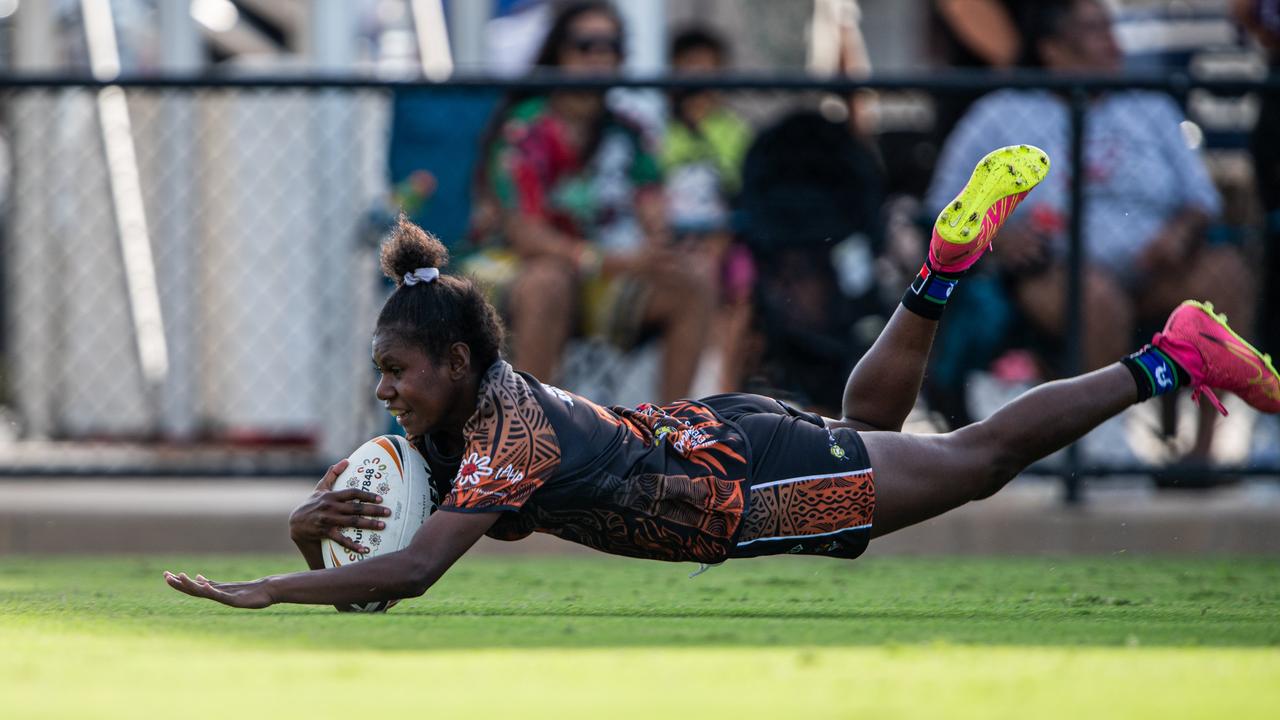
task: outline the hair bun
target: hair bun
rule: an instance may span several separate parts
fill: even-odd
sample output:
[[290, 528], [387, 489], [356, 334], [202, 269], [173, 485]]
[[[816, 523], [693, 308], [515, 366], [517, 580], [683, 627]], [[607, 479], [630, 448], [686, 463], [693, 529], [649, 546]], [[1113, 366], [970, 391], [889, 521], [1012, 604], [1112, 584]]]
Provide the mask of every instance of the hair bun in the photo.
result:
[[442, 269], [448, 264], [449, 254], [447, 249], [440, 240], [411, 221], [401, 212], [396, 227], [380, 247], [380, 267], [385, 276], [392, 280], [398, 288], [403, 285], [405, 276], [423, 268], [433, 268]]

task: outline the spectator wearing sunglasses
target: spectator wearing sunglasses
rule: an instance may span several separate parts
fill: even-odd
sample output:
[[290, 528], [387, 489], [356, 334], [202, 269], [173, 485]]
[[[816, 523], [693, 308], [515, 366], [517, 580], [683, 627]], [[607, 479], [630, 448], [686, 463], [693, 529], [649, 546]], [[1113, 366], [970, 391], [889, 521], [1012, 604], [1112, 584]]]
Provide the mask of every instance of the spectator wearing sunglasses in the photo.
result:
[[[575, 335], [602, 338], [625, 350], [654, 335], [663, 340], [658, 394], [665, 402], [687, 395], [698, 365], [716, 296], [711, 263], [673, 247], [667, 222], [662, 173], [656, 149], [633, 121], [607, 106], [603, 91], [562, 88], [545, 94], [512, 94], [499, 109], [482, 143], [477, 190], [499, 209], [490, 248], [473, 258], [466, 270], [492, 288], [493, 298], [508, 322], [512, 334], [511, 352], [515, 366], [540, 377], [555, 378], [566, 342]], [[534, 72], [554, 69], [566, 74], [609, 76], [617, 72], [624, 58], [623, 24], [615, 9], [608, 2], [580, 2], [561, 7], [536, 58]]]

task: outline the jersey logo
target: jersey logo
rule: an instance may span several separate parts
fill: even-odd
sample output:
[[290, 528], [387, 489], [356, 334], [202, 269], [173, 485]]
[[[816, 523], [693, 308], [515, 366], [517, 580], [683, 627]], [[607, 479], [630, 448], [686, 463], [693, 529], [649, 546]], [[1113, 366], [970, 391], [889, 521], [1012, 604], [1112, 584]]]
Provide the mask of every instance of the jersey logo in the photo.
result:
[[839, 460], [846, 460], [847, 456], [846, 452], [839, 444], [831, 430], [827, 429], [826, 431], [829, 439], [829, 451], [832, 456]]
[[512, 465], [506, 465], [499, 470], [495, 477], [495, 480], [504, 480], [509, 484], [514, 484], [518, 483], [524, 479], [524, 474]]
[[543, 388], [571, 407], [574, 407], [574, 401], [572, 395], [565, 391], [557, 387], [542, 383]]
[[491, 458], [487, 456], [479, 456], [478, 453], [473, 452], [463, 460], [459, 469], [456, 484], [460, 486], [471, 485], [478, 485], [482, 478], [491, 476], [493, 471], [490, 466]]

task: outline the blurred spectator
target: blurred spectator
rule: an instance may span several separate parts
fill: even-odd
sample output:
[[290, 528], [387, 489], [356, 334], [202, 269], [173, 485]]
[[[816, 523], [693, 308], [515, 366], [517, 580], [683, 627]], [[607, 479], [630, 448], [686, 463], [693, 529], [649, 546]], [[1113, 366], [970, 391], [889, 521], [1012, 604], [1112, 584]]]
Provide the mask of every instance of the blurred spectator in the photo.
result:
[[428, 90], [398, 90], [393, 94], [391, 108], [390, 147], [387, 156], [391, 190], [391, 207], [378, 218], [376, 237], [378, 243], [395, 220], [396, 212], [404, 211], [414, 223], [430, 228], [455, 255], [464, 252], [472, 213], [470, 173], [478, 160], [477, 143], [486, 119], [493, 111], [497, 98], [489, 92], [450, 91], [433, 88]]
[[[559, 89], [542, 96], [510, 96], [498, 112], [482, 145], [483, 166], [477, 188], [484, 202], [497, 203], [499, 245], [475, 257], [466, 270], [494, 287], [495, 299], [511, 324], [513, 361], [518, 368], [552, 381], [567, 340], [576, 332], [607, 338], [622, 348], [633, 346], [651, 330], [661, 334], [663, 350], [659, 396], [667, 402], [687, 393], [702, 353], [714, 299], [709, 263], [699, 253], [671, 246], [658, 159], [635, 124], [607, 107], [603, 92]], [[556, 68], [567, 73], [613, 75], [623, 61], [623, 29], [620, 17], [609, 2], [579, 2], [560, 7], [536, 59], [534, 68]]]
[[[808, 35], [808, 53], [806, 68], [810, 73], [820, 75], [840, 75], [856, 79], [867, 79], [873, 72], [866, 43], [861, 31], [862, 12], [858, 0], [815, 0]], [[863, 138], [870, 137], [874, 132], [878, 110], [876, 92], [863, 89], [845, 98], [828, 97], [823, 100], [824, 114], [834, 118], [838, 106], [845, 106], [852, 130]]]
[[[668, 216], [678, 244], [706, 251], [719, 268], [720, 303], [713, 329], [721, 363], [718, 392], [740, 390], [744, 363], [744, 343], [751, 316], [750, 303], [756, 268], [747, 248], [735, 242], [730, 227], [730, 209], [740, 189], [742, 164], [753, 132], [748, 124], [724, 104], [718, 91], [674, 91], [671, 100], [672, 117], [666, 131], [662, 158], [667, 184]], [[678, 33], [673, 40], [670, 60], [673, 73], [712, 75], [726, 68], [728, 51], [724, 41], [707, 29], [692, 27]]]
[[[1008, 69], [1016, 66], [1023, 52], [1023, 43], [1017, 23], [1021, 8], [1028, 5], [1028, 0], [935, 0], [932, 4], [931, 29], [934, 41], [930, 45], [937, 54], [936, 61], [945, 68], [978, 69]], [[944, 94], [935, 98], [935, 130], [940, 141], [948, 135], [977, 96], [967, 94]]]
[[[676, 233], [723, 233], [729, 228], [729, 206], [741, 185], [741, 165], [753, 133], [748, 124], [724, 104], [718, 92], [709, 90], [675, 91], [672, 95], [672, 119], [667, 128], [662, 158], [667, 177], [669, 217]], [[689, 28], [676, 35], [672, 42], [671, 63], [673, 73], [688, 75], [714, 75], [725, 68], [727, 48], [719, 37], [702, 28]]]
[[[875, 259], [882, 236], [880, 210], [884, 200], [884, 172], [869, 138], [877, 100], [871, 92], [859, 92], [850, 97], [821, 96], [816, 110], [794, 110], [761, 131], [746, 154], [736, 227], [762, 269], [755, 286], [754, 326], [763, 339], [763, 350], [748, 380], [747, 390], [783, 396], [822, 414], [839, 414], [843, 381], [884, 324], [883, 309], [877, 294]], [[861, 11], [856, 0], [815, 0], [809, 31], [807, 68], [811, 73], [866, 78], [872, 71], [859, 25]]]
[[[1201, 159], [1189, 148], [1181, 132], [1182, 113], [1172, 100], [1161, 94], [1126, 91], [1091, 96], [1086, 112], [1083, 310], [1085, 369], [1100, 368], [1126, 353], [1138, 328], [1155, 323], [1188, 296], [1213, 301], [1247, 335], [1253, 327], [1253, 276], [1237, 248], [1205, 243], [1205, 227], [1220, 210], [1220, 200]], [[1067, 317], [1065, 260], [1071, 177], [1068, 100], [1052, 92], [1006, 90], [993, 93], [975, 103], [946, 142], [928, 196], [927, 207], [938, 208], [947, 202], [985, 152], [999, 145], [1029, 143], [1046, 149], [1055, 164], [1047, 180], [1013, 215], [995, 244], [994, 259], [1004, 273], [1015, 304], [1035, 327], [1055, 338], [1063, 337]], [[1047, 0], [1023, 8], [1024, 62], [1060, 73], [1110, 74], [1120, 71], [1122, 57], [1112, 32], [1110, 16], [1099, 0]], [[1212, 408], [1205, 404], [1192, 456], [1207, 457], [1212, 437]]]
[[949, 65], [955, 67], [1010, 68], [1016, 65], [1022, 52], [1022, 41], [1016, 21], [1020, 7], [1029, 4], [1027, 0], [933, 0], [933, 12], [940, 25], [941, 45]]
[[764, 336], [765, 346], [758, 373], [748, 390], [785, 396], [818, 412], [839, 413], [843, 380], [883, 326], [882, 307], [877, 296], [875, 260], [881, 237], [880, 209], [884, 199], [882, 170], [874, 154], [847, 122], [833, 122], [815, 111], [794, 112], [760, 132], [744, 162], [740, 229], [762, 269], [756, 288], [756, 324]]
[[[922, 391], [930, 407], [941, 415], [949, 427], [957, 428], [973, 422], [965, 395], [965, 378], [973, 371], [988, 367], [1004, 346], [1005, 339], [1014, 324], [1016, 314], [1001, 283], [988, 262], [983, 264], [966, 280], [965, 289], [952, 302], [961, 311], [948, 314], [939, 329], [928, 373]], [[1023, 53], [1023, 42], [1017, 20], [1029, 0], [933, 0], [930, 19], [930, 44], [936, 65], [946, 69], [979, 70], [1002, 70], [1016, 67]], [[932, 147], [940, 148], [981, 92], [940, 94], [934, 97], [935, 114], [931, 136]], [[912, 153], [896, 170], [894, 186], [913, 193], [924, 193], [936, 156]], [[938, 207], [921, 207], [921, 220], [931, 225]], [[909, 255], [914, 258], [919, 252], [915, 247]]]
[[[1251, 144], [1256, 181], [1265, 216], [1266, 229], [1263, 277], [1265, 282], [1260, 346], [1267, 350], [1280, 349], [1280, 129], [1280, 92], [1262, 93], [1260, 112], [1254, 128]], [[1233, 7], [1236, 18], [1260, 43], [1266, 55], [1270, 76], [1275, 77], [1280, 71], [1280, 0], [1234, 0]]]

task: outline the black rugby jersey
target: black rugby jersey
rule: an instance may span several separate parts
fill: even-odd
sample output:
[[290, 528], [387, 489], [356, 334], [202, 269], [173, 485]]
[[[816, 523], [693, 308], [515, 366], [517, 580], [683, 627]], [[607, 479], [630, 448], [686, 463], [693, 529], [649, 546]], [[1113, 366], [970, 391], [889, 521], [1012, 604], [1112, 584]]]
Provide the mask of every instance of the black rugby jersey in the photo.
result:
[[497, 361], [480, 380], [477, 410], [464, 426], [465, 447], [459, 458], [443, 458], [431, 443], [420, 443], [436, 478], [453, 478], [450, 484], [439, 483], [442, 512], [503, 512], [487, 535], [502, 540], [518, 540], [537, 530], [614, 554], [671, 561], [722, 562], [730, 553], [743, 516], [750, 450], [742, 431], [701, 402], [684, 400], [667, 406], [642, 405], [634, 409], [607, 408], [513, 370], [506, 361]]

